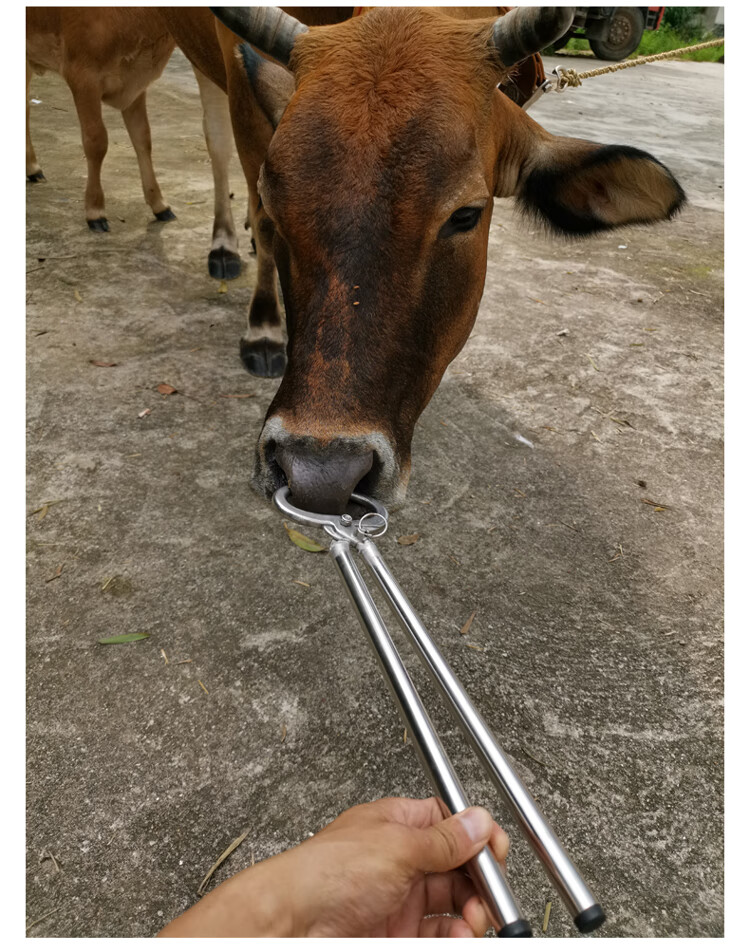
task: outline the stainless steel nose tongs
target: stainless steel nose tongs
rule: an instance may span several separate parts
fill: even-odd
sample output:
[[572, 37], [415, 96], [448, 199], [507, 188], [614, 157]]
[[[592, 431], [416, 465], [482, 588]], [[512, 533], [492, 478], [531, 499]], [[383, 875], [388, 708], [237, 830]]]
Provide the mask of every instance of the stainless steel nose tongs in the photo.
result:
[[[489, 775], [510, 806], [524, 834], [560, 894], [579, 931], [587, 934], [602, 925], [605, 915], [529, 793], [437, 647], [379, 553], [374, 540], [386, 532], [389, 517], [383, 504], [361, 494], [352, 494], [352, 500], [367, 511], [358, 520], [349, 515], [323, 515], [299, 509], [290, 502], [290, 487], [281, 487], [274, 495], [274, 503], [285, 516], [302, 524], [322, 527], [332, 540], [329, 550], [401, 711], [421, 763], [436, 792], [452, 815], [471, 805], [354, 560], [353, 549], [361, 555], [382, 590], [392, 610], [408, 636]], [[521, 914], [504, 875], [488, 846], [484, 848], [467, 866], [478, 891], [487, 906], [500, 936], [532, 936], [530, 924]]]

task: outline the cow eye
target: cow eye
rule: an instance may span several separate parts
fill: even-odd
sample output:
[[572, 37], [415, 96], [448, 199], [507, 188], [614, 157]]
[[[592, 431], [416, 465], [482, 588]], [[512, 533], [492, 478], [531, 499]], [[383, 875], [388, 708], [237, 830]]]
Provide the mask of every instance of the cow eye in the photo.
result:
[[484, 209], [483, 207], [466, 206], [455, 211], [441, 229], [439, 237], [449, 237], [455, 234], [467, 232], [475, 228], [480, 219]]

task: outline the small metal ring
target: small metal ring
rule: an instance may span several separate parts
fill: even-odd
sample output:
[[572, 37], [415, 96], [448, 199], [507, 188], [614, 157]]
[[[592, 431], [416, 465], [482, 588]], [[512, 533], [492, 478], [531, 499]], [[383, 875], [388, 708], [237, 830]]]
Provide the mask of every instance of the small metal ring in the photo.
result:
[[[357, 528], [360, 533], [370, 538], [376, 538], [384, 535], [388, 527], [388, 521], [386, 516], [378, 512], [370, 512], [363, 515], [358, 522]], [[382, 528], [378, 531], [372, 531], [367, 528], [363, 528], [363, 524], [369, 517], [374, 517], [382, 520]], [[373, 527], [378, 530], [379, 526], [376, 525]]]

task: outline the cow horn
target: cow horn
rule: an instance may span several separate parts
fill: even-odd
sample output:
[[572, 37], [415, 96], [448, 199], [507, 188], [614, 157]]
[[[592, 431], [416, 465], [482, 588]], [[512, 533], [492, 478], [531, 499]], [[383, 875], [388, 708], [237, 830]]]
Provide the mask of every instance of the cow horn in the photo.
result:
[[226, 26], [243, 39], [283, 64], [288, 65], [294, 43], [298, 35], [308, 31], [308, 27], [276, 7], [224, 7], [218, 8], [210, 7], [211, 12]]
[[496, 20], [493, 26], [493, 41], [503, 65], [510, 67], [531, 55], [540, 51], [550, 45], [570, 29], [575, 13], [575, 7], [517, 7]]

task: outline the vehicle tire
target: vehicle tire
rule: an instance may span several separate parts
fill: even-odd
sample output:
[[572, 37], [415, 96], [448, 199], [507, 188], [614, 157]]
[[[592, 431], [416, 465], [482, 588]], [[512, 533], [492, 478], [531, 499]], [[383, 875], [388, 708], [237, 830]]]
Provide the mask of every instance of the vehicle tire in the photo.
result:
[[616, 61], [625, 59], [636, 50], [641, 40], [645, 27], [645, 22], [642, 10], [636, 7], [617, 8], [610, 24], [610, 29], [605, 39], [590, 39], [590, 46], [596, 57], [603, 60]]

